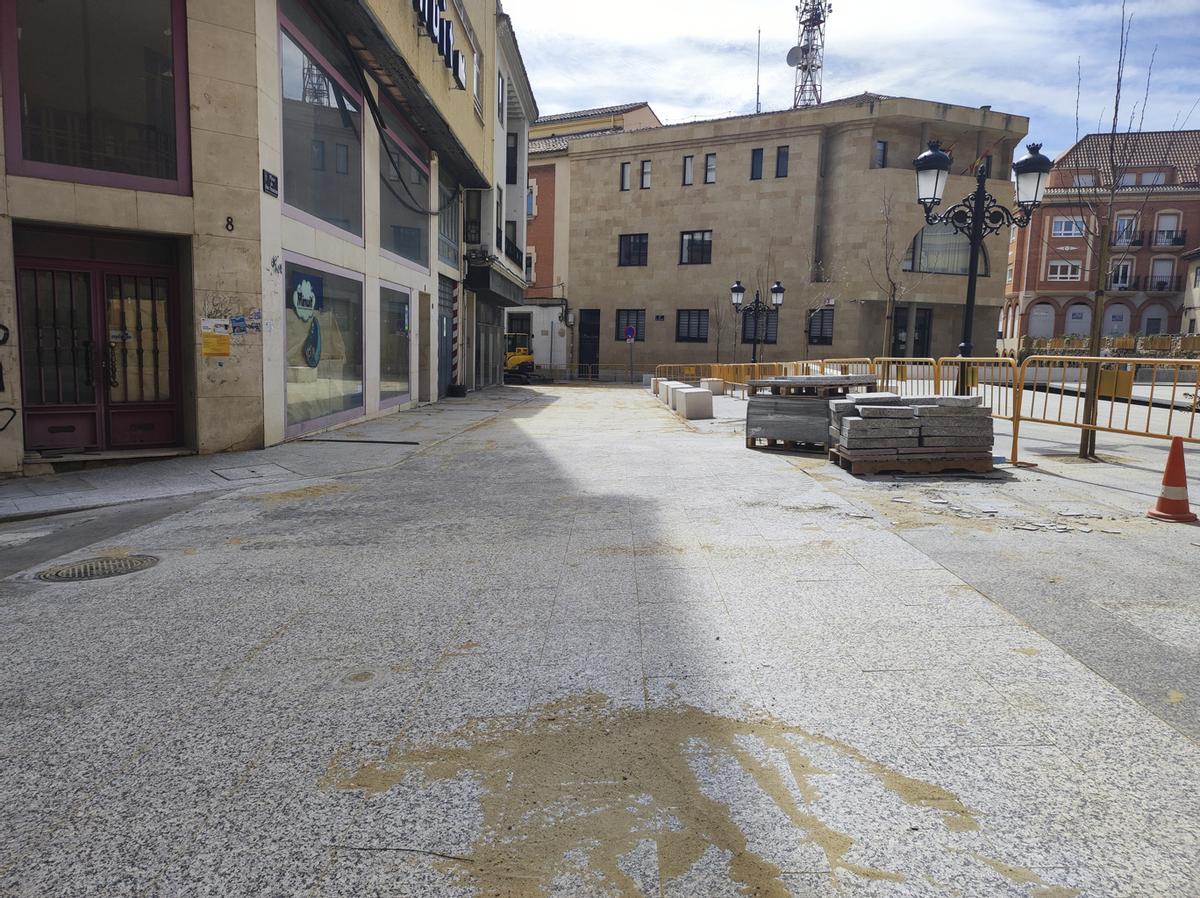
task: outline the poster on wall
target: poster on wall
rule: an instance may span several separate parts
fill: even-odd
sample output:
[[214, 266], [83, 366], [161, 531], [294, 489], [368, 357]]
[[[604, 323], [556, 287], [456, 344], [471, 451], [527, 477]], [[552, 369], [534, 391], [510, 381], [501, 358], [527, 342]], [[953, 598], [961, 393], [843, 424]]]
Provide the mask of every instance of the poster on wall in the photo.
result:
[[293, 271], [289, 279], [288, 292], [288, 305], [300, 320], [308, 322], [312, 318], [316, 311], [323, 309], [323, 278], [301, 271]]
[[231, 327], [229, 319], [217, 318], [202, 318], [200, 322], [201, 340], [201, 353], [203, 357], [229, 357], [231, 353]]

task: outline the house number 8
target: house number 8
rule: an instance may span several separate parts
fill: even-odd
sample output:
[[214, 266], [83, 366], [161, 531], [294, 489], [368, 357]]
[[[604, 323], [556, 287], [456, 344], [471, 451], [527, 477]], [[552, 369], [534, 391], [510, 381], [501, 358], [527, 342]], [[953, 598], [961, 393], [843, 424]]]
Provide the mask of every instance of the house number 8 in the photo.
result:
[[235, 228], [234, 221], [232, 217], [226, 217], [224, 228], [229, 232], [233, 232]]

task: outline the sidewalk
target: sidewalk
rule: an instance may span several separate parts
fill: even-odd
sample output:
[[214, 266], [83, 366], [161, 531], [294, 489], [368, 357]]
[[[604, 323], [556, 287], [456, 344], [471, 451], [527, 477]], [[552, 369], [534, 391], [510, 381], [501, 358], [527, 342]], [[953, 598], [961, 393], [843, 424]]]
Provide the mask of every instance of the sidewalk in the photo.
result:
[[[996, 601], [906, 537], [917, 531], [953, 543], [960, 530], [881, 513], [797, 456], [750, 451], [732, 434], [698, 434], [638, 388], [534, 387], [524, 401], [396, 465], [341, 479], [329, 490], [240, 489], [63, 557], [146, 552], [162, 560], [141, 574], [77, 584], [36, 581], [33, 568], [0, 582], [0, 648], [5, 654], [4, 746], [0, 894], [252, 895], [263, 891], [314, 898], [374, 895], [704, 898], [753, 894], [766, 898], [1175, 898], [1200, 894], [1200, 747]], [[1132, 653], [1113, 633], [1104, 648], [1117, 660]], [[1000, 499], [1012, 482], [984, 483]]]
[[136, 501], [202, 493], [224, 493], [255, 485], [299, 483], [378, 469], [400, 462], [529, 399], [530, 392], [518, 387], [497, 387], [457, 399], [450, 399], [263, 449], [201, 456], [187, 456], [104, 467], [79, 472], [0, 480], [0, 522], [108, 506]]

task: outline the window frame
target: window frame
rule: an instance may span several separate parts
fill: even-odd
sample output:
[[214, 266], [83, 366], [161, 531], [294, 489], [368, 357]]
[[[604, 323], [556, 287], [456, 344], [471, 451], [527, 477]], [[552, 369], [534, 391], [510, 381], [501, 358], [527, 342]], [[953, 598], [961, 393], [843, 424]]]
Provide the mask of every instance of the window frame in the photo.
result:
[[639, 176], [639, 189], [645, 190], [651, 188], [652, 160], [647, 159], [640, 161]]
[[[712, 255], [713, 233], [712, 229], [700, 229], [680, 232], [680, 240], [679, 265], [705, 265], [712, 264]], [[694, 245], [698, 242], [701, 246], [707, 244], [707, 253], [701, 252], [701, 261], [690, 261], [690, 253], [685, 258], [685, 246]], [[702, 238], [697, 241], [694, 235], [707, 235], [707, 239]], [[690, 240], [686, 239], [690, 236]]]
[[764, 147], [752, 148], [751, 155], [750, 180], [762, 180], [763, 174]]
[[683, 155], [682, 176], [682, 186], [694, 186], [694, 155]]
[[[615, 338], [617, 342], [625, 342], [626, 338], [624, 332], [625, 327], [632, 323], [635, 328], [635, 342], [645, 342], [646, 309], [615, 309]], [[628, 317], [632, 313], [634, 318], [631, 323]], [[624, 314], [625, 320], [621, 321]]]
[[[833, 341], [835, 314], [835, 307], [826, 305], [813, 310], [808, 319], [806, 330], [806, 341], [809, 346], [833, 346]], [[814, 323], [820, 318], [820, 333], [815, 333]], [[828, 329], [828, 334], [824, 333]]]
[[871, 164], [871, 169], [883, 169], [887, 168], [888, 145], [888, 140], [874, 140], [872, 151]]
[[[1069, 282], [1080, 281], [1082, 276], [1082, 260], [1050, 260], [1047, 265], [1046, 275], [1045, 280], [1049, 282]], [[1069, 276], [1063, 276], [1054, 274], [1054, 269], [1060, 266], [1067, 266], [1067, 272]]]
[[[697, 343], [708, 344], [708, 339], [710, 316], [710, 310], [706, 308], [700, 309], [677, 309], [675, 343]], [[699, 322], [702, 322], [703, 336], [691, 336], [681, 335], [682, 326], [686, 317], [696, 316], [695, 321], [699, 323], [694, 329], [698, 333], [701, 329]], [[694, 330], [689, 325], [688, 330]]]
[[[716, 171], [717, 153], [705, 153], [705, 166], [703, 183], [708, 184], [716, 184]], [[710, 169], [711, 171], [711, 180], [710, 177]]]
[[[1054, 216], [1051, 223], [1051, 236], [1057, 238], [1079, 238], [1085, 236], [1086, 230], [1085, 222], [1082, 217], [1064, 216]], [[1072, 224], [1073, 226], [1069, 229], [1064, 229], [1060, 230], [1059, 224]]]
[[[365, 121], [364, 100], [359, 90], [350, 85], [335, 65], [304, 35], [299, 27], [278, 7], [277, 12], [278, 25], [277, 36], [279, 54], [282, 60], [282, 43], [284, 30], [294, 43], [320, 65], [326, 77], [336, 82], [341, 89], [358, 107], [360, 117]], [[280, 169], [279, 200], [282, 215], [338, 237], [359, 246], [366, 246], [366, 184], [364, 179], [360, 184], [360, 225], [365, 234], [361, 236], [327, 221], [314, 214], [286, 202], [286, 185], [283, 169], [282, 148], [280, 154]], [[358, 134], [361, 170], [365, 177], [365, 129], [360, 127]], [[281, 149], [284, 145], [283, 136], [284, 123], [281, 111], [278, 134]], [[278, 70], [282, 97], [282, 67]], [[300, 0], [301, 5], [308, 5]]]
[[[413, 297], [419, 293], [411, 287], [380, 277], [378, 287], [379, 302], [377, 312], [381, 314], [383, 306], [383, 291], [387, 290], [395, 293], [407, 295], [407, 307], [409, 350], [409, 391], [406, 395], [402, 393], [384, 398], [382, 387], [382, 364], [379, 378], [375, 385], [375, 390], [381, 409], [394, 407], [412, 401], [415, 382], [414, 372], [417, 354], [415, 350], [414, 339], [417, 331], [413, 326], [413, 318], [415, 302]], [[384, 336], [380, 328], [379, 337], [382, 356], [382, 341]]]
[[15, 101], [20, 95], [16, 0], [0, 0], [0, 78], [6, 99], [3, 112], [5, 160], [7, 174], [58, 181], [64, 181], [184, 196], [192, 195], [192, 157], [190, 139], [190, 95], [187, 47], [188, 20], [185, 0], [170, 0], [172, 63], [174, 91], [176, 158], [176, 179], [163, 179], [140, 175], [132, 175], [82, 167], [27, 160], [23, 156], [20, 105]]
[[628, 192], [631, 188], [631, 161], [620, 162], [619, 169], [619, 192]]
[[[643, 233], [627, 233], [618, 235], [618, 267], [648, 267], [648, 232]], [[637, 242], [634, 238], [645, 238], [640, 241], [642, 251], [639, 255], [631, 252], [625, 253], [627, 241], [630, 249], [635, 246]], [[638, 259], [642, 261], [627, 261], [631, 259]]]
[[778, 145], [776, 149], [775, 174], [775, 179], [787, 178], [789, 173], [790, 159], [790, 145]]
[[[396, 108], [383, 89], [379, 87], [379, 105], [384, 127], [381, 138], [384, 148], [396, 148], [426, 177], [428, 193], [433, 187], [429, 162], [429, 148], [417, 138], [413, 130], [411, 142], [416, 146], [409, 146], [410, 140], [404, 137], [389, 124], [389, 120], [395, 120], [409, 127], [408, 121]], [[381, 238], [379, 249], [381, 256], [402, 265], [427, 274], [437, 251], [434, 243], [438, 236], [438, 216], [431, 213], [428, 217], [426, 241], [427, 246], [426, 259], [424, 264], [405, 257], [383, 246]], [[381, 156], [379, 160], [380, 178], [390, 180], [389, 175], [395, 174], [389, 161], [385, 161]], [[379, 199], [380, 205], [380, 224], [383, 225], [382, 194]], [[460, 217], [465, 221], [465, 209]], [[380, 187], [381, 193], [383, 188], [382, 181]]]

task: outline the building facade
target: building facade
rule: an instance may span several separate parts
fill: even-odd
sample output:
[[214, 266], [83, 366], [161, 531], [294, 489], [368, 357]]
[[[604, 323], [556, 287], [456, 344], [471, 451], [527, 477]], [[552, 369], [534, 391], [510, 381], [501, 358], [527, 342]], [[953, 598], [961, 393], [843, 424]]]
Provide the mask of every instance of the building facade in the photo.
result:
[[[735, 316], [728, 289], [738, 279], [769, 303], [768, 289], [780, 279], [787, 290], [783, 307], [757, 322], [761, 360], [893, 355], [920, 356], [955, 354], [960, 340], [968, 256], [966, 239], [942, 227], [927, 227], [916, 200], [912, 161], [932, 139], [941, 140], [957, 161], [945, 193], [948, 204], [972, 192], [974, 160], [990, 165], [995, 174], [988, 187], [1000, 201], [1012, 201], [1009, 173], [1014, 150], [1028, 127], [1025, 117], [976, 108], [868, 94], [814, 107], [669, 126], [614, 130], [532, 145], [539, 218], [543, 213], [544, 171], [553, 170], [554, 269], [544, 275], [540, 255], [533, 296], [544, 289], [543, 276], [568, 299], [574, 362], [582, 368], [621, 369], [631, 364], [625, 329], [634, 328], [633, 367], [644, 372], [661, 363], [750, 361], [754, 322]], [[975, 330], [975, 343], [990, 354], [1003, 293], [1001, 278], [988, 262], [1003, 251], [1004, 236], [986, 240]], [[893, 340], [884, 341], [890, 303], [895, 302]]]
[[1093, 296], [1103, 241], [1107, 261], [1101, 278], [1105, 295], [1101, 333], [1102, 337], [1195, 333], [1197, 318], [1186, 302], [1188, 253], [1200, 244], [1200, 131], [1087, 135], [1057, 160], [1045, 198], [1027, 229], [1010, 234], [1006, 300], [998, 323], [999, 351], [1015, 357], [1055, 338], [1088, 338], [1092, 332]]
[[537, 114], [509, 22], [496, 0], [398, 3], [381, 0], [160, 0], [107, 6], [103, 17], [65, 0], [0, 0], [0, 102], [3, 106], [0, 166], [0, 321], [9, 337], [0, 347], [0, 472], [40, 471], [53, 461], [260, 447], [444, 395], [454, 386], [491, 382], [463, 363], [477, 344], [456, 322], [501, 319], [497, 306], [520, 301], [520, 295], [471, 287], [462, 230], [465, 196], [490, 197], [496, 186], [496, 145], [508, 139], [495, 113], [501, 84], [509, 85], [528, 118]]

